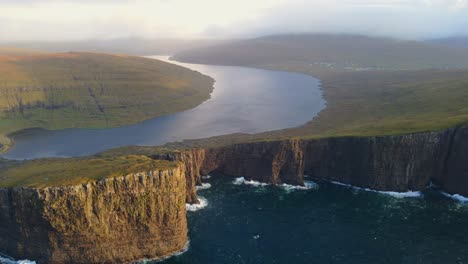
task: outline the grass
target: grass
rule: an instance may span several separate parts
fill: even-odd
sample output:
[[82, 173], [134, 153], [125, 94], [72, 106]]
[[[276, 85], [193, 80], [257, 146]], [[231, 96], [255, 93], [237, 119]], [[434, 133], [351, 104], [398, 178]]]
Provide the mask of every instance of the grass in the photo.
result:
[[267, 140], [292, 137], [309, 138], [344, 136], [364, 136], [389, 135], [438, 130], [468, 123], [468, 49], [456, 49], [414, 41], [400, 41], [388, 39], [343, 35], [286, 35], [282, 36], [272, 36], [249, 40], [244, 40], [203, 49], [182, 52], [174, 57], [183, 61], [246, 66], [303, 73], [317, 77], [322, 81], [323, 93], [328, 105], [314, 120], [300, 127], [252, 135], [239, 134], [212, 138], [199, 141], [187, 141], [178, 145], [203, 146], [258, 140]]
[[[38, 188], [60, 186], [72, 186], [95, 181], [107, 178], [127, 175], [131, 173], [135, 173], [175, 168], [177, 163], [173, 162], [154, 160], [143, 156], [119, 156], [121, 157], [105, 158], [94, 157], [80, 158], [54, 159], [42, 159], [27, 161], [20, 163], [7, 163], [4, 167], [0, 166], [0, 187], [4, 188], [21, 187], [29, 187]], [[0, 160], [0, 165], [8, 161]]]
[[183, 61], [200, 63], [238, 65], [242, 66], [292, 64], [297, 63], [315, 66], [332, 71], [367, 69], [386, 70], [417, 70], [434, 68], [438, 69], [455, 68], [468, 68], [468, 49], [460, 48], [452, 48], [419, 41], [408, 41], [385, 38], [375, 38], [355, 35], [309, 34], [289, 34], [268, 36], [252, 39], [233, 41], [212, 46], [179, 52], [174, 57]]
[[131, 56], [88, 53], [38, 53], [9, 48], [0, 48], [0, 144], [5, 148], [11, 144], [5, 136], [11, 133], [28, 128], [60, 129], [76, 127], [87, 128], [105, 128], [137, 123], [150, 118], [177, 112], [192, 108], [208, 99], [213, 88], [213, 80], [209, 77], [185, 68], [156, 60]]
[[311, 71], [306, 73], [318, 75], [322, 81], [325, 99], [327, 100], [327, 107], [312, 121], [301, 127], [282, 131], [278, 134], [301, 136], [318, 137], [341, 136], [358, 136], [389, 135], [438, 130], [468, 123], [468, 70], [424, 70], [422, 71], [364, 72], [354, 72], [317, 74]]

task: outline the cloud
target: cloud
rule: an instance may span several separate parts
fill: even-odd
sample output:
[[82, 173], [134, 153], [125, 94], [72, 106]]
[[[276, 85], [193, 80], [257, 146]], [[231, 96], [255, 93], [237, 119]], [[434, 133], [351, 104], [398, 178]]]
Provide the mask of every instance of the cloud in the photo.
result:
[[316, 1], [292, 0], [285, 4], [273, 9], [267, 14], [256, 21], [251, 21], [247, 23], [241, 22], [225, 30], [227, 35], [244, 35], [251, 36], [288, 32], [342, 33], [361, 34], [377, 36], [386, 36], [409, 39], [418, 39], [440, 37], [454, 35], [468, 35], [468, 17], [467, 0], [377, 0], [373, 1], [365, 0], [320, 0]]
[[277, 33], [304, 32], [354, 33], [405, 38], [426, 38], [459, 34], [468, 34], [468, 9], [467, 0], [254, 0], [223, 1], [219, 0], [86, 0], [75, 1], [69, 0], [0, 0], [0, 41], [29, 40], [68, 40], [94, 38], [109, 38], [133, 36], [153, 38], [162, 37], [245, 37]]

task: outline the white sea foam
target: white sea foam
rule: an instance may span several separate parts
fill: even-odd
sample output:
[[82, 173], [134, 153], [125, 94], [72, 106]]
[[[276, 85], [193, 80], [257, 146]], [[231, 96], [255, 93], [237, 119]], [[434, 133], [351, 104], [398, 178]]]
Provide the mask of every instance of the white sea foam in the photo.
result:
[[334, 181], [329, 181], [329, 182], [334, 184], [348, 187], [353, 189], [358, 190], [373, 192], [388, 195], [397, 198], [410, 198], [419, 197], [423, 194], [419, 191], [397, 192], [389, 191], [380, 191], [367, 188], [357, 187], [352, 185]]
[[189, 211], [194, 212], [204, 208], [208, 205], [208, 202], [206, 198], [199, 196], [198, 198], [200, 203], [198, 204], [186, 204], [186, 210]]
[[196, 186], [196, 190], [203, 190], [211, 188], [211, 184], [209, 183], [202, 183], [202, 185], [200, 186]]
[[318, 189], [319, 187], [320, 186], [316, 183], [312, 181], [304, 181], [304, 186], [295, 185], [285, 184], [278, 185], [287, 191], [298, 190], [305, 190]]
[[460, 202], [464, 204], [468, 204], [468, 197], [463, 196], [458, 194], [451, 195], [451, 194], [445, 192], [441, 192], [443, 195], [447, 197], [455, 200]]
[[170, 258], [179, 256], [187, 252], [190, 248], [190, 240], [188, 240], [185, 245], [182, 249], [172, 254], [162, 258], [154, 259], [143, 259], [136, 262], [132, 262], [132, 263], [141, 264], [152, 263], [157, 262], [161, 262], [170, 259]]
[[207, 176], [203, 176], [200, 178], [205, 179], [209, 179], [213, 176], [209, 175], [205, 175]]
[[[288, 191], [299, 190], [304, 190], [317, 189], [319, 185], [314, 182], [310, 181], [304, 181], [305, 185], [304, 186], [296, 185], [285, 184], [273, 185], [282, 188]], [[243, 177], [238, 177], [240, 178], [236, 178], [232, 183], [236, 185], [240, 185], [244, 184], [253, 186], [258, 187], [272, 185], [268, 183], [264, 183], [256, 181], [251, 180], [247, 180]]]
[[14, 260], [10, 258], [6, 257], [0, 256], [0, 264], [36, 264], [36, 262], [35, 261], [25, 260]]
[[269, 185], [268, 183], [264, 183], [256, 181], [250, 180], [250, 181], [245, 179], [244, 177], [238, 177], [240, 178], [236, 178], [233, 182], [233, 184], [238, 185], [247, 184], [245, 185], [260, 186], [265, 186]]

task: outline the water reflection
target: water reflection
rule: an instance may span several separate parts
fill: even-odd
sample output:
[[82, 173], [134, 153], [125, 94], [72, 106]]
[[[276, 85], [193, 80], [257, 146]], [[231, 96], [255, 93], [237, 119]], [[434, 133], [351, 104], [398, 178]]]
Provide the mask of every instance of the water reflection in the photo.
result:
[[[57, 131], [33, 130], [15, 137], [16, 145], [3, 157], [15, 159], [27, 159], [43, 157], [60, 157], [88, 155], [111, 148], [130, 145], [160, 145], [168, 142], [207, 137], [238, 132], [247, 133], [255, 133], [292, 127], [300, 125], [312, 119], [318, 112], [324, 108], [325, 102], [321, 95], [319, 80], [306, 75], [241, 67], [215, 66], [179, 63], [175, 63], [184, 66], [210, 76], [216, 80], [215, 87], [210, 99], [195, 108], [182, 112], [145, 121], [138, 124], [116, 128], [99, 130], [79, 129], [69, 129]], [[155, 58], [168, 61], [167, 57], [153, 56]]]

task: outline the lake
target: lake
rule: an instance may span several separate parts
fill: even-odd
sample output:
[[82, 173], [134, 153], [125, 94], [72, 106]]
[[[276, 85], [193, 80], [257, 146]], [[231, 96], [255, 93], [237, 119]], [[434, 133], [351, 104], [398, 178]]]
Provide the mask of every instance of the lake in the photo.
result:
[[167, 61], [198, 71], [215, 79], [216, 83], [210, 99], [192, 109], [174, 114], [155, 118], [137, 124], [114, 128], [97, 130], [93, 129], [69, 129], [52, 131], [40, 129], [34, 129], [26, 131], [14, 137], [15, 145], [2, 157], [10, 159], [30, 159], [48, 157], [66, 157], [91, 155], [112, 148], [131, 145], [153, 146], [188, 139], [195, 139], [234, 133], [256, 133], [299, 126], [313, 119], [325, 106], [325, 101], [322, 96], [320, 80], [303, 74], [239, 67], [190, 64], [169, 61], [167, 56], [152, 56], [151, 58]]

